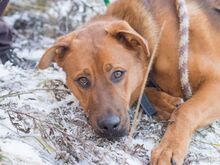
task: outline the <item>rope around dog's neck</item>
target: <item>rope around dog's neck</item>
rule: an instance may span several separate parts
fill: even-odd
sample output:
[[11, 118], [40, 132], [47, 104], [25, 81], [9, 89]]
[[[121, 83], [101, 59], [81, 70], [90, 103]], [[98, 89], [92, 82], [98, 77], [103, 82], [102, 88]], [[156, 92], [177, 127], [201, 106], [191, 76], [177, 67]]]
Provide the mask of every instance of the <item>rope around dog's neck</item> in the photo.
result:
[[176, 5], [178, 13], [179, 21], [179, 33], [180, 37], [179, 48], [179, 69], [181, 85], [184, 95], [185, 99], [190, 99], [192, 96], [192, 91], [191, 86], [189, 80], [188, 65], [189, 51], [188, 53], [189, 35], [189, 19], [188, 12], [185, 0], [176, 0]]

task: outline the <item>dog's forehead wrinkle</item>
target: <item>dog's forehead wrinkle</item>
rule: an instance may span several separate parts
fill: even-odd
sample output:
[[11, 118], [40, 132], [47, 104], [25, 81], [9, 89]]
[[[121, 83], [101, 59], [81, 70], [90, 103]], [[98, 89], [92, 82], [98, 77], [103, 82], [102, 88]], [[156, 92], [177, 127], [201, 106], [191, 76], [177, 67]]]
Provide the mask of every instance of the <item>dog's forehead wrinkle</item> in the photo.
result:
[[113, 67], [111, 63], [108, 63], [104, 65], [104, 69], [108, 72], [110, 72], [111, 71]]
[[90, 72], [88, 68], [85, 68], [83, 71], [84, 74], [86, 75], [90, 75]]

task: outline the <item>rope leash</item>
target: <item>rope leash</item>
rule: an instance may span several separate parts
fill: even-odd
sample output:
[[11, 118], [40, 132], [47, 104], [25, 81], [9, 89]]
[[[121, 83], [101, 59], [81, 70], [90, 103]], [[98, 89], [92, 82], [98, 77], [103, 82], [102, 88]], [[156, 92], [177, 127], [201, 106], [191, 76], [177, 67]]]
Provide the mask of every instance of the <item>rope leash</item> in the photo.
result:
[[192, 96], [192, 91], [191, 86], [189, 80], [188, 62], [189, 56], [188, 43], [189, 45], [189, 19], [188, 12], [185, 0], [177, 0], [176, 3], [178, 13], [179, 21], [179, 33], [180, 37], [179, 48], [179, 69], [181, 85], [184, 95], [184, 96], [186, 100], [191, 98]]

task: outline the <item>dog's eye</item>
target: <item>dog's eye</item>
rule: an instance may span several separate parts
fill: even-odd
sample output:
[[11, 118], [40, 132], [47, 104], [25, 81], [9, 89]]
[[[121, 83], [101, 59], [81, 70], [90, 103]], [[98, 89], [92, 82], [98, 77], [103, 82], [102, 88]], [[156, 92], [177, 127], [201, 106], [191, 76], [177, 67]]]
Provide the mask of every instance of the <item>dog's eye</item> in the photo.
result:
[[118, 71], [113, 72], [111, 78], [112, 81], [117, 83], [118, 82], [122, 80], [124, 76], [125, 72], [126, 71], [122, 71], [118, 70]]
[[81, 77], [76, 80], [77, 82], [81, 87], [87, 89], [85, 88], [89, 88], [91, 83], [90, 82], [88, 78], [86, 77]]

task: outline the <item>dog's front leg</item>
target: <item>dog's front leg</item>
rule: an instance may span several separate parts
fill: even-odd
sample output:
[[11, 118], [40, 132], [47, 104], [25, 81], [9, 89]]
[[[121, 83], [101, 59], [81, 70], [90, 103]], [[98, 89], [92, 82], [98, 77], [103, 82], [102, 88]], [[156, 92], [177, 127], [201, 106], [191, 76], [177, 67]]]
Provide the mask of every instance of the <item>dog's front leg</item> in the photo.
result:
[[195, 130], [208, 124], [209, 124], [215, 120], [220, 118], [220, 105], [219, 101], [220, 95], [220, 89], [219, 82], [215, 82], [213, 83], [209, 83], [205, 84], [197, 91], [193, 97], [181, 106], [178, 110], [174, 111], [171, 117], [171, 122], [168, 127], [166, 132], [159, 145], [152, 151], [151, 160], [151, 165], [169, 165], [171, 164], [180, 165], [182, 164], [187, 153], [187, 149], [192, 135]]
[[146, 89], [145, 87], [145, 92], [147, 95], [150, 101], [153, 105], [157, 113], [157, 118], [160, 120], [169, 120], [171, 115], [172, 114], [174, 110], [176, 110], [178, 106], [179, 106], [183, 103], [183, 99], [179, 97], [175, 97], [168, 94], [162, 91], [158, 90], [155, 88], [147, 87]]

